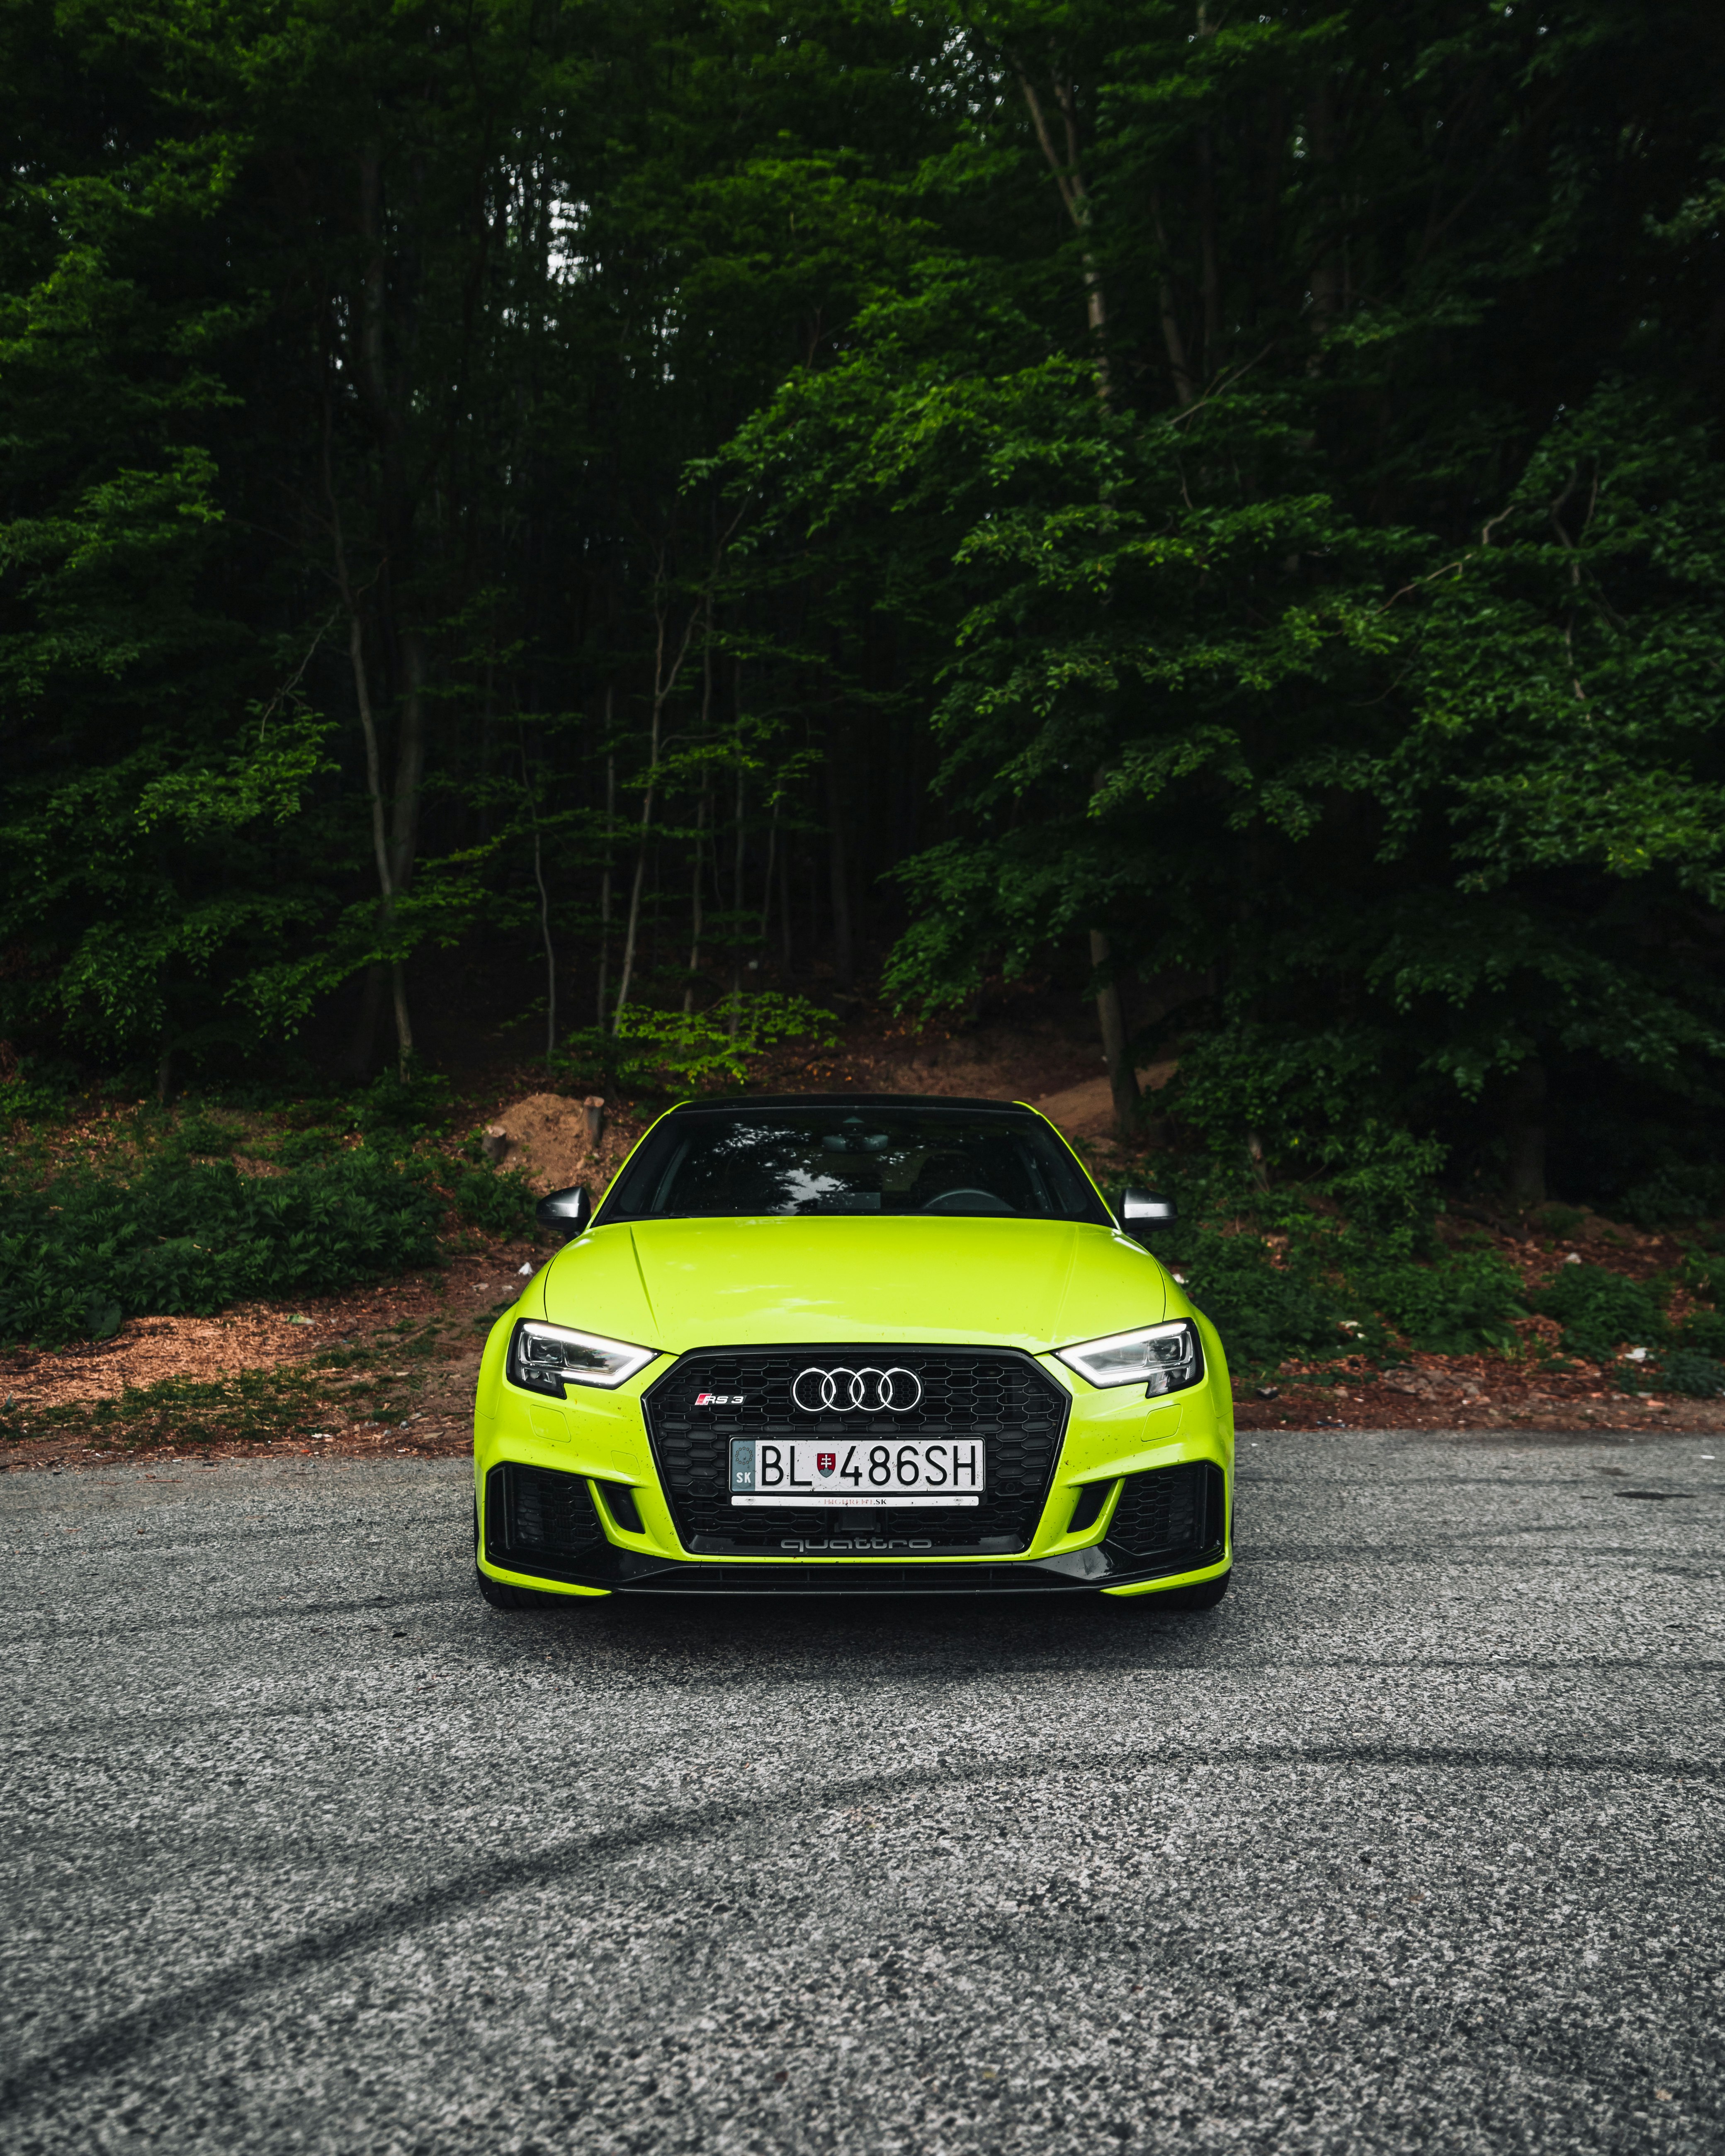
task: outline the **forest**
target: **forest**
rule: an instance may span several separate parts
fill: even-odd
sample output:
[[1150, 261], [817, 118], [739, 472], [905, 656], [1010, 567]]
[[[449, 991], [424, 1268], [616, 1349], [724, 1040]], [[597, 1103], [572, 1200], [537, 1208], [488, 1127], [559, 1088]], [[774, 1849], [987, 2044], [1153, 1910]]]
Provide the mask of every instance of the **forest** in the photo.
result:
[[[1328, 1177], [1342, 1193], [1476, 1185], [1525, 1205], [1559, 1197], [1656, 1224], [1725, 1211], [1725, 11], [1691, 0], [13, 0], [0, 24], [8, 167], [0, 249], [0, 1111], [44, 1116], [81, 1089], [218, 1101], [423, 1075], [461, 1032], [514, 1025], [562, 1086], [604, 1090], [654, 1062], [700, 1085], [855, 1004], [966, 1020], [1022, 983], [1088, 1016], [1122, 1137], [1276, 1182]], [[1153, 1100], [1133, 1073], [1158, 1057], [1178, 1066]]]

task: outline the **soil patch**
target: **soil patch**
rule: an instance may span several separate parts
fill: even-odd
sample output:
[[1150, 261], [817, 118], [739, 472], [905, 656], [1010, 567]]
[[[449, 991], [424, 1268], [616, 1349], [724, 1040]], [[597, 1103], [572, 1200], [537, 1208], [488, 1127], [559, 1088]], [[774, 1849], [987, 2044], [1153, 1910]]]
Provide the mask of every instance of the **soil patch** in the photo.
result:
[[25, 1350], [0, 1357], [1, 1469], [178, 1456], [241, 1457], [287, 1451], [368, 1456], [383, 1453], [454, 1457], [471, 1449], [473, 1396], [485, 1335], [496, 1315], [518, 1296], [524, 1278], [552, 1255], [547, 1245], [511, 1242], [456, 1252], [443, 1270], [410, 1274], [335, 1296], [242, 1307], [211, 1318], [130, 1319], [113, 1340], [52, 1353]]
[[[1103, 1075], [1035, 1100], [1032, 1104], [1068, 1137], [1094, 1140], [1111, 1138], [1113, 1125], [1113, 1102], [1110, 1081]], [[1178, 1060], [1167, 1060], [1139, 1070], [1136, 1074], [1141, 1091], [1153, 1094], [1165, 1087], [1178, 1068]]]
[[[129, 1320], [111, 1341], [0, 1355], [0, 1468], [167, 1456], [237, 1456], [266, 1452], [460, 1455], [470, 1447], [472, 1396], [484, 1336], [494, 1315], [516, 1297], [522, 1276], [552, 1255], [547, 1243], [485, 1242], [450, 1219], [447, 1265], [325, 1298], [240, 1306], [209, 1318], [152, 1317]], [[1551, 1320], [1524, 1320], [1524, 1358], [1410, 1356], [1394, 1368], [1287, 1363], [1270, 1380], [1236, 1386], [1237, 1418], [1242, 1430], [1337, 1428], [1636, 1431], [1725, 1430], [1725, 1402], [1623, 1394], [1608, 1370], [1579, 1363], [1558, 1373], [1541, 1362], [1556, 1346]], [[813, 1058], [788, 1048], [760, 1072], [755, 1090], [896, 1091], [1033, 1101], [1100, 1166], [1122, 1165], [1124, 1154], [1109, 1137], [1112, 1105], [1085, 1014], [1026, 1004], [983, 1025], [912, 1026], [856, 998], [849, 1004], [843, 1046]], [[520, 1169], [539, 1192], [584, 1183], [598, 1199], [649, 1119], [646, 1104], [611, 1102], [598, 1147], [591, 1144], [582, 1096], [524, 1089], [536, 1074], [523, 1067], [470, 1127], [503, 1133], [503, 1168]], [[1582, 1213], [1561, 1237], [1458, 1209], [1439, 1222], [1445, 1240], [1488, 1241], [1532, 1288], [1574, 1258], [1640, 1279], [1674, 1267], [1681, 1244]], [[53, 1140], [57, 1157], [123, 1142], [129, 1111], [102, 1107]], [[244, 1172], [270, 1172], [270, 1164], [243, 1151], [257, 1119], [233, 1116]], [[1176, 1068], [1167, 1061], [1138, 1073], [1147, 1091], [1158, 1092]], [[1688, 1301], [1679, 1290], [1670, 1308], [1681, 1319]]]
[[483, 1127], [484, 1132], [501, 1133], [506, 1144], [499, 1165], [523, 1172], [535, 1189], [542, 1194], [587, 1183], [596, 1199], [639, 1134], [639, 1121], [629, 1116], [618, 1123], [607, 1116], [600, 1142], [595, 1147], [590, 1136], [584, 1100], [548, 1092], [536, 1092], [504, 1106]]
[[1725, 1401], [1625, 1394], [1599, 1367], [1578, 1362], [1563, 1373], [1501, 1357], [1412, 1354], [1401, 1364], [1378, 1370], [1356, 1357], [1341, 1364], [1285, 1364], [1276, 1378], [1257, 1384], [1241, 1380], [1235, 1388], [1237, 1427], [1245, 1430], [1341, 1428], [1429, 1430], [1570, 1429], [1725, 1430]]

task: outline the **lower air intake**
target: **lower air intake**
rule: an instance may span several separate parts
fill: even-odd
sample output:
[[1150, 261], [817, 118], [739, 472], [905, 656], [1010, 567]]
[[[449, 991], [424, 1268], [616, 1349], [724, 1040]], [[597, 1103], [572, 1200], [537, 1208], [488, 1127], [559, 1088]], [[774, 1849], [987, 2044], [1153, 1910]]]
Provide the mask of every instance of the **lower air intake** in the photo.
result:
[[485, 1479], [485, 1552], [488, 1563], [500, 1568], [552, 1577], [578, 1568], [607, 1543], [585, 1477], [509, 1462], [491, 1470]]
[[1194, 1563], [1225, 1547], [1225, 1481], [1221, 1470], [1213, 1463], [1186, 1463], [1123, 1477], [1120, 1497], [1106, 1537], [1108, 1545], [1138, 1561], [1192, 1557]]

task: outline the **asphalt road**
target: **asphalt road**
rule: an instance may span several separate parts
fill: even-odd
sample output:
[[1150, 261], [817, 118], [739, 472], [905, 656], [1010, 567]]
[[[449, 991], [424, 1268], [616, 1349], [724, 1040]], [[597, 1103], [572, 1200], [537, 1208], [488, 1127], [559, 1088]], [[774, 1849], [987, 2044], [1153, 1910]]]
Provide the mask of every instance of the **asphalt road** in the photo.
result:
[[1725, 2147], [1725, 1931], [1719, 1716], [1725, 1591], [1725, 1445], [1330, 1434], [1246, 1442], [1235, 1592], [1214, 1614], [1159, 1616], [1142, 1604], [816, 1607], [603, 1603], [521, 1616], [490, 1612], [471, 1589], [467, 1484], [459, 1465], [268, 1462], [0, 1477], [6, 1684], [1, 2148], [11, 2151], [523, 2152], [899, 2152], [1717, 2150]]

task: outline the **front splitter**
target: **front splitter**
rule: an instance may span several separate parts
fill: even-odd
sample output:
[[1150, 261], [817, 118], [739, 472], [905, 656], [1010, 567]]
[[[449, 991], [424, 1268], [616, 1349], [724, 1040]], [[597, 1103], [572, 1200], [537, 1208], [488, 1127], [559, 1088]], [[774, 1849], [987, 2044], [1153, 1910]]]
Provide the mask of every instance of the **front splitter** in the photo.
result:
[[1044, 1558], [946, 1563], [927, 1559], [905, 1563], [865, 1559], [809, 1561], [770, 1559], [746, 1563], [672, 1561], [616, 1547], [583, 1554], [578, 1568], [555, 1570], [538, 1554], [488, 1550], [488, 1562], [514, 1577], [636, 1594], [761, 1596], [964, 1595], [1096, 1592], [1204, 1570], [1223, 1562], [1226, 1546], [1164, 1553], [1150, 1560], [1106, 1543]]

